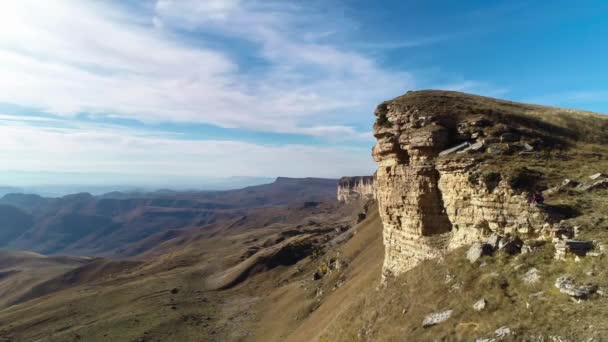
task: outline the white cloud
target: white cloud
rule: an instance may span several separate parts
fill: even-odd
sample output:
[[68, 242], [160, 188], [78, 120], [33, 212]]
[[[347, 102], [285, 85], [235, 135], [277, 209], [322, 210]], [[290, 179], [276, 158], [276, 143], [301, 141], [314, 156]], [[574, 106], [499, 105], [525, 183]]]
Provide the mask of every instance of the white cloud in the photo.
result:
[[[309, 10], [273, 1], [209, 0], [205, 1], [157, 1], [153, 14], [127, 13], [115, 3], [61, 0], [45, 3], [33, 0], [7, 1], [0, 12], [0, 102], [31, 106], [65, 116], [86, 112], [152, 121], [204, 122], [227, 127], [236, 127], [278, 132], [313, 134], [330, 131], [326, 126], [332, 126], [358, 140], [362, 134], [345, 125], [327, 125], [326, 116], [335, 119], [338, 112], [371, 112], [378, 101], [398, 94], [412, 86], [412, 77], [404, 72], [396, 73], [384, 70], [368, 57], [331, 44], [315, 42], [314, 33], [323, 29], [317, 20], [302, 20], [300, 14]], [[250, 73], [233, 56], [234, 51], [221, 50], [202, 38], [195, 43], [180, 40], [174, 29], [188, 29], [249, 42], [252, 47], [247, 53], [263, 59], [269, 64], [263, 70]], [[319, 124], [307, 125], [303, 123], [313, 121]]]
[[78, 172], [95, 174], [104, 173], [121, 173], [126, 179], [131, 175], [162, 176], [167, 175], [178, 181], [180, 177], [194, 178], [222, 177], [233, 175], [264, 176], [275, 176], [286, 175], [300, 177], [308, 176], [337, 177], [346, 174], [372, 174], [374, 167], [368, 148], [324, 147], [297, 145], [272, 146], [236, 141], [178, 139], [170, 135], [106, 126], [82, 126], [70, 128], [54, 128], [35, 126], [26, 123], [4, 122], [0, 127], [0, 171], [20, 170], [30, 172]]

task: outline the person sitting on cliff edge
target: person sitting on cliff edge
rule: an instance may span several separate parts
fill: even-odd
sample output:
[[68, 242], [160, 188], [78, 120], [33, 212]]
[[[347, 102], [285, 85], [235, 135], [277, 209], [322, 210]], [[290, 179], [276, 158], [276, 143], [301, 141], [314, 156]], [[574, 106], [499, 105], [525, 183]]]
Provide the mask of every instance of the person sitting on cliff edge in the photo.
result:
[[531, 194], [528, 200], [528, 202], [532, 207], [545, 205], [544, 204], [544, 197], [541, 192], [537, 191], [535, 191], [535, 192]]

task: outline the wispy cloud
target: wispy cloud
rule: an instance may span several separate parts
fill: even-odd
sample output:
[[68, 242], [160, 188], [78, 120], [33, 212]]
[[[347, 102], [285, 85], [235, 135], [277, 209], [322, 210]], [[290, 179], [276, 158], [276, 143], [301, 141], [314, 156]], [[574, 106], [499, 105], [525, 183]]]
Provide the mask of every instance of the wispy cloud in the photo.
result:
[[[350, 173], [370, 174], [374, 166], [367, 149], [343, 147], [323, 147], [295, 144], [280, 146], [271, 146], [238, 141], [178, 139], [174, 136], [130, 129], [119, 129], [112, 127], [83, 126], [62, 128], [33, 126], [26, 123], [6, 122], [0, 125], [0, 157], [3, 161], [0, 171], [10, 170], [59, 172], [114, 173], [118, 171], [125, 176], [143, 174], [151, 175], [160, 174], [176, 177], [219, 177], [246, 173], [250, 176], [277, 176], [281, 175], [335, 177]], [[321, 165], [332, 165], [332, 168], [318, 167]]]
[[[371, 110], [375, 103], [412, 87], [414, 79], [406, 72], [387, 72], [369, 57], [336, 45], [314, 41], [314, 33], [323, 29], [317, 21], [302, 20], [300, 14], [308, 9], [275, 1], [264, 2], [231, 0], [221, 1], [157, 0], [153, 14], [125, 14], [109, 2], [93, 2], [57, 0], [44, 11], [39, 10], [39, 1], [25, 0], [3, 4], [0, 21], [6, 29], [0, 30], [0, 101], [41, 108], [58, 115], [70, 116], [82, 112], [106, 114], [145, 121], [203, 122], [226, 127], [236, 127], [277, 132], [315, 133], [327, 129], [303, 124], [304, 118], [318, 118], [322, 124], [324, 115], [332, 115], [338, 111]], [[253, 45], [253, 50], [248, 52], [266, 61], [266, 67], [252, 74], [243, 70], [247, 67], [231, 56], [235, 52], [212, 48], [213, 43], [202, 38], [195, 45], [176, 37], [176, 30], [192, 30], [193, 34], [204, 33], [231, 37]], [[342, 131], [357, 137], [360, 133], [343, 126]]]

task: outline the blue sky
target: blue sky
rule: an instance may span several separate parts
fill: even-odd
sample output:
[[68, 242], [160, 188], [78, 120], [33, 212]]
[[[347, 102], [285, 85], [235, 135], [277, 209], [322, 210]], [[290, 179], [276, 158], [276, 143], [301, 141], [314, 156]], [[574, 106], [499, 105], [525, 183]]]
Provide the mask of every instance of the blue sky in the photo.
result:
[[50, 177], [37, 177], [37, 182], [69, 184], [74, 178], [94, 184], [144, 183], [148, 185], [191, 182], [194, 187], [199, 179], [236, 176], [310, 176], [331, 177], [372, 173], [375, 167], [370, 155], [374, 105], [410, 90], [432, 88], [451, 89], [514, 100], [608, 112], [608, 69], [604, 60], [608, 53], [608, 3], [601, 1], [464, 1], [260, 0], [35, 1], [32, 0], [4, 2], [0, 17], [0, 159], [0, 184], [20, 185], [14, 174], [39, 172]]

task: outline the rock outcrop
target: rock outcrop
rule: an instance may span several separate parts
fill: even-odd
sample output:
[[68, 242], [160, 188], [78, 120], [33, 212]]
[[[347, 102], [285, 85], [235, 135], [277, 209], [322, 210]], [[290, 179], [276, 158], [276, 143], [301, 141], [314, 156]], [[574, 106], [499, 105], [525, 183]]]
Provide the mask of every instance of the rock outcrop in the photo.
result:
[[480, 161], [475, 157], [482, 154], [497, 158], [488, 148], [492, 147], [502, 154], [526, 151], [524, 144], [537, 147], [543, 132], [536, 132], [507, 117], [493, 112], [501, 101], [453, 92], [423, 91], [413, 92], [379, 105], [375, 113], [377, 119], [373, 129], [377, 142], [372, 151], [373, 156], [378, 165], [375, 184], [376, 196], [384, 228], [385, 259], [383, 277], [399, 274], [413, 267], [422, 260], [442, 256], [449, 250], [487, 238], [493, 233], [522, 235], [531, 234], [540, 230], [549, 218], [543, 207], [528, 204], [528, 193], [514, 188], [514, 183], [499, 173], [480, 174]]
[[372, 199], [375, 197], [374, 184], [374, 176], [357, 176], [353, 177], [343, 177], [338, 181], [337, 198], [340, 202], [349, 202], [362, 199]]

